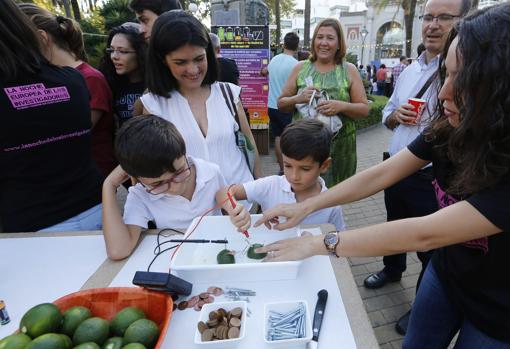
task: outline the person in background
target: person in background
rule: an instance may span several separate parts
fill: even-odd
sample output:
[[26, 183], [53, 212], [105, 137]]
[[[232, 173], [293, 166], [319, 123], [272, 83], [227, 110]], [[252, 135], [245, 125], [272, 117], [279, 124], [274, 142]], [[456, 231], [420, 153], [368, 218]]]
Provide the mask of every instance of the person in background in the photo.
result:
[[92, 151], [94, 159], [104, 178], [118, 165], [113, 153], [114, 120], [112, 106], [112, 93], [103, 74], [88, 64], [84, 47], [82, 32], [78, 23], [72, 19], [55, 15], [48, 11], [33, 4], [23, 3], [19, 5], [21, 9], [31, 20], [39, 30], [43, 53], [48, 60], [53, 64], [61, 66], [67, 66], [77, 69], [83, 76], [87, 84], [90, 96], [90, 103], [92, 126]]
[[[440, 55], [445, 45], [448, 34], [458, 20], [467, 14], [471, 7], [471, 0], [428, 0], [425, 6], [422, 25], [422, 34], [426, 50], [422, 54], [415, 62], [401, 73], [394, 92], [383, 111], [382, 123], [393, 132], [387, 156], [393, 156], [406, 147], [428, 126], [431, 112], [436, 108], [437, 90], [436, 86], [439, 82], [436, 73], [439, 67]], [[431, 166], [427, 166], [385, 189], [384, 194], [388, 221], [430, 215], [438, 209], [435, 190], [431, 183], [433, 179], [433, 170]], [[367, 277], [364, 282], [365, 287], [373, 289], [379, 288], [390, 282], [399, 281], [406, 268], [406, 254], [387, 255], [383, 259], [384, 265], [383, 269]], [[427, 101], [418, 121], [412, 105], [408, 104], [408, 98], [417, 97]], [[433, 251], [418, 251], [417, 255], [422, 264], [422, 269], [417, 284], [418, 288]], [[397, 321], [396, 327], [397, 333], [404, 334], [409, 318], [409, 311]]]
[[139, 25], [135, 23], [126, 23], [122, 25], [114, 28], [109, 32], [107, 40], [107, 47], [101, 62], [100, 69], [105, 76], [113, 93], [113, 109], [117, 118], [119, 127], [133, 116], [133, 111], [135, 107], [135, 103], [141, 96], [145, 89], [145, 67], [146, 45], [143, 35], [139, 32]]
[[101, 176], [93, 161], [91, 153], [91, 123], [88, 90], [82, 75], [74, 69], [66, 66], [61, 67], [51, 64], [40, 51], [40, 38], [34, 26], [13, 0], [2, 0], [0, 4], [0, 100], [0, 208], [0, 221], [5, 232], [101, 230]]
[[219, 67], [218, 75], [219, 73], [218, 81], [227, 82], [237, 85], [239, 85], [239, 70], [237, 65], [235, 61], [231, 59], [221, 56], [221, 45], [219, 37], [213, 33], [209, 33], [210, 38], [212, 43]]
[[[354, 120], [366, 117], [370, 111], [363, 84], [357, 69], [353, 64], [346, 62], [345, 57], [347, 49], [342, 29], [339, 21], [332, 18], [326, 18], [316, 26], [312, 39], [310, 59], [298, 63], [292, 71], [284, 87], [278, 100], [278, 109], [283, 112], [293, 112], [298, 104], [308, 104], [315, 91], [323, 91], [329, 96], [329, 100], [320, 101], [315, 110], [327, 117], [340, 116], [343, 126], [333, 138], [331, 153], [332, 165], [326, 174], [325, 179], [328, 187], [333, 185], [355, 174], [357, 161], [356, 152], [356, 128]], [[310, 115], [303, 115], [298, 112], [296, 117], [310, 117]]]
[[[149, 92], [140, 97], [144, 107], [144, 113], [160, 116], [172, 122], [177, 128], [185, 140], [188, 154], [217, 164], [221, 169], [228, 184], [252, 180], [253, 176], [243, 153], [236, 143], [235, 130], [241, 130], [254, 146], [255, 158], [254, 174], [257, 178], [261, 176], [261, 167], [255, 142], [240, 100], [240, 87], [232, 84], [217, 82], [217, 64], [210, 38], [205, 27], [192, 15], [184, 11], [171, 11], [163, 14], [157, 19], [154, 26], [147, 57], [147, 87]], [[231, 90], [233, 102], [239, 115], [239, 125], [235, 120], [232, 112], [227, 103], [232, 102], [222, 95], [221, 85]]]
[[158, 17], [163, 13], [169, 11], [182, 9], [181, 2], [178, 0], [131, 0], [129, 3], [129, 9], [135, 12], [136, 17], [140, 24], [140, 30], [144, 37], [147, 43], [149, 42], [153, 25]]
[[[281, 206], [264, 212], [263, 222], [268, 222], [276, 217], [287, 217], [285, 223], [276, 225], [276, 229], [288, 229], [312, 212], [332, 206], [360, 200], [398, 182], [433, 161], [433, 183], [440, 210], [427, 216], [404, 219], [323, 236], [308, 236], [280, 241], [256, 250], [255, 253], [268, 253], [267, 261], [298, 260], [314, 255], [331, 253], [340, 256], [377, 256], [409, 251], [436, 251], [428, 265], [417, 293], [402, 349], [444, 349], [448, 348], [477, 349], [483, 348], [510, 349], [510, 323], [507, 318], [510, 311], [510, 284], [506, 278], [510, 245], [510, 204], [510, 107], [508, 94], [510, 83], [507, 75], [500, 72], [510, 70], [510, 2], [478, 10], [460, 22], [452, 32], [445, 46], [440, 74], [445, 81], [438, 95], [440, 105], [429, 127], [408, 146], [389, 159], [356, 175], [326, 192], [298, 204]], [[424, 16], [431, 15], [430, 0]], [[439, 18], [425, 17], [425, 21], [431, 23]], [[426, 46], [432, 45], [431, 38], [425, 41]]]
[[277, 101], [281, 93], [283, 87], [290, 75], [293, 68], [298, 62], [294, 57], [299, 45], [299, 36], [293, 32], [288, 32], [284, 38], [284, 43], [283, 52], [273, 57], [268, 65], [269, 81], [268, 112], [272, 133], [275, 138], [275, 154], [280, 170], [279, 174], [283, 174], [283, 160], [280, 145], [280, 137], [285, 127], [291, 123], [294, 112], [285, 112], [278, 110]]
[[[144, 115], [129, 120], [120, 128], [116, 140], [116, 154], [120, 164], [105, 180], [103, 186], [103, 217], [104, 235], [108, 257], [114, 260], [122, 259], [129, 256], [136, 246], [143, 229], [147, 229], [149, 221], [155, 220], [157, 228], [186, 229], [195, 218], [205, 214], [221, 215], [220, 205], [216, 205], [215, 198], [216, 192], [226, 184], [220, 169], [217, 165], [186, 155], [186, 148], [183, 138], [171, 122], [153, 115]], [[130, 177], [135, 177], [138, 183], [130, 188], [122, 216], [116, 202], [116, 189]], [[233, 222], [242, 232], [248, 228], [251, 217], [242, 204], [234, 209], [229, 210]]]
[[394, 90], [397, 81], [399, 77], [403, 70], [407, 67], [408, 63], [408, 60], [406, 56], [401, 56], [400, 59], [400, 63], [392, 68], [392, 74], [393, 88]]
[[297, 53], [297, 60], [299, 61], [303, 61], [309, 59], [310, 55], [310, 51], [306, 50], [299, 50]]
[[385, 91], [386, 75], [387, 70], [385, 64], [381, 64], [379, 68], [376, 72], [377, 93], [377, 95], [384, 95]]

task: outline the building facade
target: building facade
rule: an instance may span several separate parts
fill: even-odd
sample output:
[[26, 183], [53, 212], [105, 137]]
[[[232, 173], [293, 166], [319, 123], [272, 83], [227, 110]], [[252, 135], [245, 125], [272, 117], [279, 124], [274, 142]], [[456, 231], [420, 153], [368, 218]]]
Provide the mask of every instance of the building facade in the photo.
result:
[[[404, 14], [399, 1], [389, 1], [388, 7], [377, 9], [377, 0], [362, 1], [358, 0], [312, 0], [310, 26], [310, 35], [312, 35], [316, 25], [324, 18], [332, 17], [340, 20], [348, 48], [348, 52], [356, 56], [359, 64], [367, 65], [376, 62], [383, 62], [390, 66], [398, 64], [400, 56], [405, 55], [405, 45], [406, 41], [404, 27]], [[297, 0], [296, 5], [296, 10], [292, 18], [282, 19], [282, 38], [288, 31], [295, 31], [303, 41], [304, 27], [304, 0]], [[423, 14], [425, 0], [419, 0], [416, 8], [413, 29], [411, 58], [415, 58], [417, 54], [417, 48], [421, 41], [421, 21], [418, 17]], [[497, 4], [509, 0], [480, 0], [480, 8]]]

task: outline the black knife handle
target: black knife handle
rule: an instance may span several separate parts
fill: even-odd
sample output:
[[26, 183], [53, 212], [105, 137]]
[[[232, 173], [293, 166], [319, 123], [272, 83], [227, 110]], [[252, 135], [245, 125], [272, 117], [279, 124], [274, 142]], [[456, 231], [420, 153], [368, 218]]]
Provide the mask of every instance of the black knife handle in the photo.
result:
[[328, 297], [328, 290], [323, 289], [318, 292], [318, 299], [316, 305], [315, 310], [312, 327], [313, 331], [313, 336], [312, 340], [317, 341], [318, 343], [319, 334], [325, 311], [327, 301]]

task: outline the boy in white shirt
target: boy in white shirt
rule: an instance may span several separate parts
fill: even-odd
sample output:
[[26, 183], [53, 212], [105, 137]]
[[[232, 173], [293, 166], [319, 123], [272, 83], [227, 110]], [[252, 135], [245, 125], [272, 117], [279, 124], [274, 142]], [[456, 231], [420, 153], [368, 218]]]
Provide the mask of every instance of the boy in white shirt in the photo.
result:
[[[178, 229], [187, 228], [193, 219], [211, 210], [208, 214], [222, 215], [218, 205], [216, 209], [215, 195], [226, 183], [217, 165], [200, 159], [186, 156], [186, 150], [183, 138], [172, 123], [154, 115], [148, 115], [134, 118], [126, 122], [118, 132], [116, 140], [116, 155], [120, 164], [103, 182], [103, 228], [108, 257], [115, 260], [129, 256], [136, 246], [142, 230], [147, 228], [148, 221], [155, 221], [157, 227]], [[130, 188], [124, 208], [124, 217], [122, 217], [116, 202], [116, 190], [129, 176], [134, 177], [138, 183]], [[241, 204], [230, 212], [232, 221], [237, 227], [246, 229], [249, 225], [249, 215]]]
[[[287, 204], [300, 202], [327, 190], [324, 180], [319, 176], [326, 172], [331, 163], [330, 150], [332, 134], [322, 122], [314, 119], [302, 119], [288, 125], [281, 135], [280, 142], [283, 159], [283, 176], [269, 176], [241, 184], [237, 184], [224, 188], [217, 193], [217, 200], [225, 199], [228, 190], [236, 200], [247, 200], [259, 203], [263, 211], [279, 204]], [[338, 231], [346, 230], [343, 218], [341, 205], [316, 211], [303, 220], [302, 224], [315, 224], [330, 223], [334, 225]], [[228, 211], [232, 209], [228, 203], [223, 206]]]

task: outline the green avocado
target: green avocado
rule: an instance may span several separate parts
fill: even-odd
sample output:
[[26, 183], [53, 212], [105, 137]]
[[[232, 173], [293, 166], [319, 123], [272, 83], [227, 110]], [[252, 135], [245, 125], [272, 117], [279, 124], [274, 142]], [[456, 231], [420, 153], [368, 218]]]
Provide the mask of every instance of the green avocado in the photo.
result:
[[127, 329], [124, 336], [123, 340], [126, 345], [132, 343], [140, 343], [144, 345], [147, 349], [152, 349], [156, 343], [159, 337], [159, 329], [156, 323], [150, 320], [146, 319], [139, 319], [131, 324]]
[[141, 309], [134, 307], [126, 307], [117, 313], [110, 323], [110, 328], [113, 336], [123, 337], [126, 330], [134, 321], [145, 318], [145, 314]]
[[235, 258], [231, 251], [227, 249], [223, 249], [223, 250], [219, 252], [217, 256], [217, 260], [218, 264], [235, 264]]
[[252, 259], [256, 259], [259, 260], [265, 258], [267, 255], [267, 253], [256, 253], [255, 251], [256, 249], [264, 246], [263, 244], [255, 243], [250, 246], [247, 253], [248, 258]]
[[62, 324], [62, 316], [58, 307], [51, 303], [44, 303], [35, 306], [26, 312], [23, 316], [20, 322], [20, 332], [27, 334], [30, 338], [35, 338], [47, 333], [54, 333], [59, 331]]
[[77, 345], [88, 342], [94, 342], [99, 345], [102, 345], [107, 339], [109, 335], [110, 330], [108, 321], [98, 317], [92, 317], [82, 322], [78, 327], [74, 333], [73, 338], [73, 343]]
[[76, 306], [71, 308], [70, 308], [63, 313], [63, 321], [62, 328], [61, 332], [71, 337], [72, 337], [75, 331], [80, 324], [85, 320], [91, 317], [91, 312], [88, 308], [81, 306]]
[[31, 339], [30, 337], [22, 333], [15, 333], [17, 334], [10, 335], [0, 340], [0, 349], [23, 349], [30, 343]]

